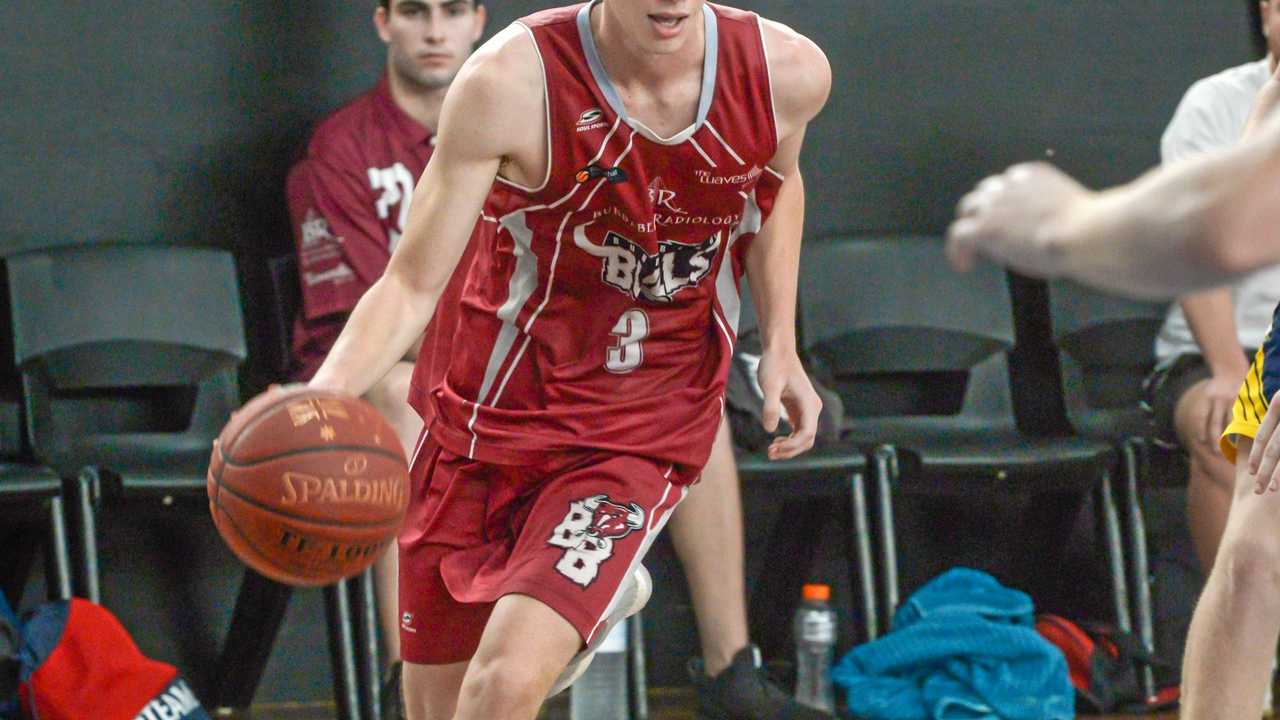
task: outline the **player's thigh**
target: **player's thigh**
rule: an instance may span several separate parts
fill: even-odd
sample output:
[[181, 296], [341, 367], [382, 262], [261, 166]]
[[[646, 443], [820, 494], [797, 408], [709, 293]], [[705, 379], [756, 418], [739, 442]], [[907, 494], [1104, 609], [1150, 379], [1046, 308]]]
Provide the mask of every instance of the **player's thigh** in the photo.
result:
[[514, 684], [539, 698], [544, 697], [572, 657], [579, 651], [581, 643], [580, 633], [560, 612], [538, 599], [522, 594], [507, 594], [497, 602], [487, 624], [478, 649], [471, 663], [469, 682], [480, 688], [492, 687], [494, 683]]
[[1174, 425], [1180, 444], [1189, 451], [1198, 443], [1203, 429], [1203, 419], [1208, 400], [1206, 392], [1209, 379], [1203, 378], [1192, 382], [1175, 402], [1173, 415]]

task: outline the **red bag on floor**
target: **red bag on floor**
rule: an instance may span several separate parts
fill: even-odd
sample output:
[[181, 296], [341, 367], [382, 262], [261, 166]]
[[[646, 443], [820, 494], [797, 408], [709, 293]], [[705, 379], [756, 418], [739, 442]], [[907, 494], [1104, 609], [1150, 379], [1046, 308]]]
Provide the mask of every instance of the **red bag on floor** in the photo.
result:
[[1037, 617], [1036, 631], [1061, 650], [1067, 661], [1071, 684], [1076, 691], [1077, 711], [1091, 714], [1121, 711], [1133, 713], [1144, 713], [1165, 709], [1177, 703], [1180, 693], [1179, 685], [1158, 689], [1154, 697], [1143, 698], [1138, 677], [1143, 666], [1168, 667], [1142, 645], [1135, 635], [1096, 623], [1078, 624], [1056, 615], [1044, 614]]
[[173, 666], [144, 657], [120, 622], [104, 607], [79, 598], [43, 604], [23, 621], [19, 694], [25, 716], [42, 720], [209, 720], [209, 716]]

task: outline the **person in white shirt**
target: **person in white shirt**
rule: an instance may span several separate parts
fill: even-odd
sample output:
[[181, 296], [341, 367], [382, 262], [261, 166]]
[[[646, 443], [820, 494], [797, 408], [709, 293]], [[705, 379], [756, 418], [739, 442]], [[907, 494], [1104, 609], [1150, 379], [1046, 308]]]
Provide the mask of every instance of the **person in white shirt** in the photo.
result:
[[[1188, 453], [1189, 465], [1187, 516], [1200, 567], [1207, 573], [1211, 570], [1231, 503], [1235, 469], [1220, 453], [1217, 440], [1231, 418], [1231, 408], [1250, 361], [1270, 325], [1272, 310], [1280, 300], [1280, 266], [1270, 266], [1231, 285], [1187, 294], [1171, 306], [1154, 346], [1157, 367], [1147, 382], [1147, 399], [1153, 413], [1155, 441]], [[1280, 31], [1267, 32], [1280, 16], [1269, 1], [1261, 4], [1261, 20], [1269, 51], [1266, 58], [1228, 69], [1195, 82], [1186, 92], [1161, 140], [1162, 162], [1169, 164], [1237, 143], [1260, 90], [1275, 70]]]

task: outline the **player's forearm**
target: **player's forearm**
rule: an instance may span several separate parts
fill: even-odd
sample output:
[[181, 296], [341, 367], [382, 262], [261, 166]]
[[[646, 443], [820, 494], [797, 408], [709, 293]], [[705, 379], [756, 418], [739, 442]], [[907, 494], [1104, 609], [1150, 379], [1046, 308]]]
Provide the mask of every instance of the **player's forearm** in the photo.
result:
[[384, 274], [362, 297], [349, 317], [342, 332], [314, 377], [310, 382], [311, 386], [332, 389], [361, 397], [399, 361], [406, 356], [414, 342], [421, 337], [423, 329], [434, 311], [438, 295], [408, 286], [396, 274]]
[[1046, 240], [1059, 256], [1061, 274], [1126, 296], [1156, 299], [1172, 298], [1194, 290], [1225, 284], [1244, 272], [1233, 264], [1232, 248], [1214, 246], [1218, 242], [1236, 242], [1219, 219], [1224, 209], [1233, 202], [1232, 194], [1243, 192], [1238, 174], [1246, 171], [1242, 157], [1234, 149], [1226, 155], [1214, 155], [1155, 170], [1130, 183], [1092, 195], [1071, 208], [1064, 217], [1045, 228]]
[[1185, 295], [1180, 302], [1189, 327], [1211, 371], [1215, 374], [1229, 374], [1243, 376], [1248, 366], [1239, 343], [1234, 316], [1234, 309], [1229, 290], [1225, 288], [1216, 288]]
[[795, 330], [797, 282], [804, 213], [804, 195], [803, 182], [798, 170], [794, 170], [781, 185], [771, 215], [753, 241], [745, 257], [747, 273], [757, 313], [763, 349], [767, 352], [773, 351], [794, 352], [796, 347]]

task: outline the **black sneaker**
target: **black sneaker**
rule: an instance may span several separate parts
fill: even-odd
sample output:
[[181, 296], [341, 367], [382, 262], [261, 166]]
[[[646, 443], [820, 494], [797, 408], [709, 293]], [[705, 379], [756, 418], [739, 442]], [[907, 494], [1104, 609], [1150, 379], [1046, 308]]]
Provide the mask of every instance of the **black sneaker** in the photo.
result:
[[382, 720], [405, 720], [406, 716], [403, 705], [402, 684], [402, 663], [398, 659], [387, 669], [383, 676], [381, 685], [380, 706]]
[[697, 691], [699, 720], [829, 720], [833, 715], [800, 704], [770, 680], [762, 665], [758, 648], [749, 644], [737, 653], [728, 667], [714, 678], [706, 676], [701, 659], [695, 658], [689, 662], [689, 673]]

